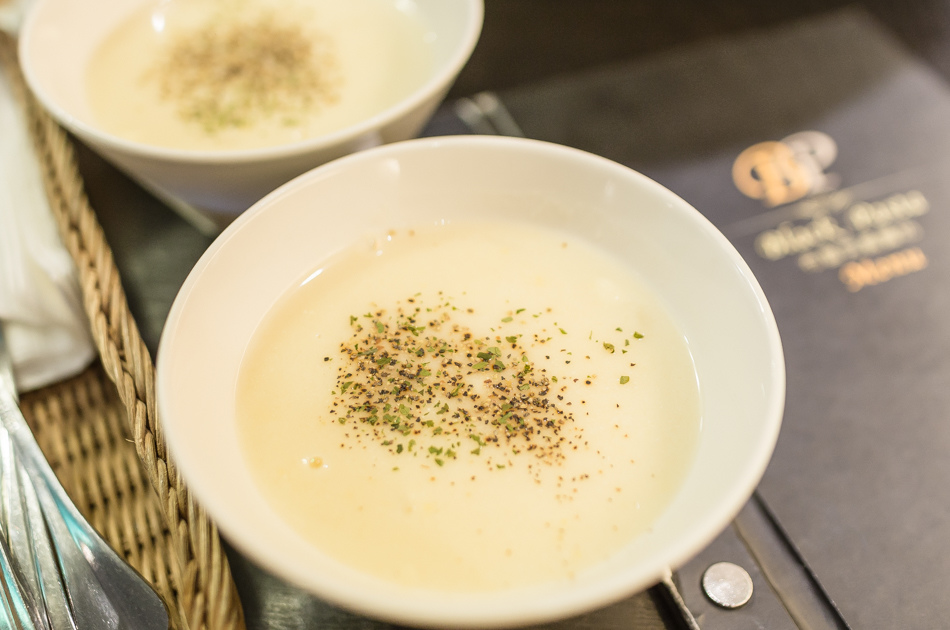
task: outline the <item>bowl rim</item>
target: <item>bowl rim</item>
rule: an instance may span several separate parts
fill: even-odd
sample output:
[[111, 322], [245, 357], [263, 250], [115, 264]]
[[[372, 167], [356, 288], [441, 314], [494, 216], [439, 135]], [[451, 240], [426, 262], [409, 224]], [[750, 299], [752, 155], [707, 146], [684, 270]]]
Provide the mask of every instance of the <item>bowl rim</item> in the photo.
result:
[[[637, 181], [660, 198], [695, 216], [697, 229], [718, 242], [721, 252], [739, 273], [761, 311], [761, 323], [769, 346], [770, 368], [769, 386], [775, 394], [769, 398], [764, 421], [768, 424], [744, 462], [739, 480], [703, 518], [704, 527], [693, 527], [664, 549], [665, 566], [642, 567], [638, 572], [629, 571], [605, 580], [595, 589], [567, 593], [559, 586], [558, 593], [565, 596], [556, 601], [548, 599], [545, 607], [527, 606], [518, 610], [480, 610], [473, 616], [471, 599], [426, 609], [421, 604], [396, 604], [323, 582], [318, 590], [313, 580], [281, 565], [251, 540], [241, 535], [223, 519], [218, 527], [239, 550], [265, 569], [272, 572], [331, 603], [361, 614], [393, 622], [428, 627], [486, 628], [519, 626], [556, 620], [611, 604], [631, 595], [634, 583], [643, 588], [660, 581], [671, 571], [686, 562], [707, 546], [733, 519], [752, 494], [764, 474], [775, 448], [781, 427], [786, 395], [786, 370], [783, 347], [774, 314], [762, 289], [745, 260], [719, 229], [689, 203], [659, 183], [620, 163], [582, 150], [543, 141], [521, 138], [470, 135], [430, 137], [397, 142], [342, 157], [308, 171], [268, 194], [236, 219], [207, 249], [184, 282], [172, 306], [159, 344], [156, 366], [156, 398], [160, 407], [168, 394], [163, 372], [167, 371], [169, 349], [189, 295], [219, 251], [246, 224], [288, 195], [354, 163], [380, 159], [410, 151], [437, 150], [441, 147], [473, 146], [555, 154], [566, 160], [580, 160]], [[192, 468], [183, 462], [178, 462], [180, 474], [212, 517], [218, 513], [214, 495], [197, 476], [187, 477]], [[173, 452], [177, 431], [173, 424], [164, 428], [169, 450]], [[470, 616], [461, 617], [452, 607], [461, 605]]]
[[[241, 164], [278, 158], [293, 158], [355, 141], [405, 116], [451, 84], [471, 56], [479, 39], [484, 21], [484, 0], [460, 0], [467, 10], [464, 34], [438, 72], [432, 73], [425, 82], [399, 101], [370, 117], [332, 132], [291, 143], [256, 148], [229, 150], [195, 150], [158, 146], [126, 139], [103, 130], [71, 114], [46, 92], [31, 63], [31, 42], [44, 5], [57, 0], [35, 0], [27, 14], [20, 31], [18, 50], [19, 63], [27, 84], [40, 103], [65, 127], [80, 137], [93, 140], [104, 148], [138, 157], [181, 163]], [[158, 0], [142, 0], [143, 5]]]

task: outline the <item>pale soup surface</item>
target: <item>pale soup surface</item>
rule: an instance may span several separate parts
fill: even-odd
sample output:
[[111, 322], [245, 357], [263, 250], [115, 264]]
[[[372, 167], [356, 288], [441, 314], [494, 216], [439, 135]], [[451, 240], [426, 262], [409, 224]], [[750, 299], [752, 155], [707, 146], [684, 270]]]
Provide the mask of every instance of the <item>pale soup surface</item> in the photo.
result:
[[336, 131], [380, 113], [421, 86], [431, 72], [433, 36], [411, 3], [386, 0], [168, 0], [145, 5], [118, 27], [94, 53], [85, 76], [91, 110], [98, 123], [109, 132], [132, 141], [187, 150], [223, 150], [256, 148], [294, 142]]
[[700, 426], [698, 387], [687, 343], [658, 298], [630, 270], [578, 240], [524, 225], [485, 223], [402, 230], [357, 244], [316, 270], [272, 309], [252, 338], [239, 374], [236, 405], [243, 448], [261, 492], [296, 532], [329, 555], [362, 571], [410, 586], [449, 591], [480, 591], [566, 579], [612, 555], [653, 524], [681, 483], [692, 460]]

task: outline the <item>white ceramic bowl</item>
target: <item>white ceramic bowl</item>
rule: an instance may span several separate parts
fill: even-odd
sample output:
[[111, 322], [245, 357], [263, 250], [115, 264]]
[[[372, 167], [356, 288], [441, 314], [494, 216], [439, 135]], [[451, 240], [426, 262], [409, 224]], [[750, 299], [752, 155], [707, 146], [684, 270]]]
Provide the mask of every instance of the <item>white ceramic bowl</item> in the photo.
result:
[[[364, 614], [412, 625], [483, 627], [524, 624], [569, 616], [612, 602], [657, 583], [666, 568], [679, 566], [711, 541], [734, 517], [760, 480], [777, 439], [784, 405], [785, 375], [781, 341], [768, 303], [749, 268], [728, 241], [697, 211], [665, 188], [628, 168], [584, 152], [537, 141], [475, 136], [414, 140], [365, 151], [317, 168], [275, 191], [237, 219], [212, 245], [187, 279], [170, 312], [158, 353], [158, 401], [169, 447], [185, 479], [230, 542], [267, 569], [329, 601]], [[635, 539], [616, 556], [569, 582], [479, 595], [449, 595], [409, 589], [358, 573], [332, 560], [288, 529], [260, 494], [244, 462], [234, 421], [234, 393], [239, 364], [252, 331], [277, 298], [330, 254], [370, 233], [468, 217], [517, 219], [572, 232], [625, 261], [662, 296], [688, 341], [700, 384], [702, 427], [694, 463], [679, 491], [650, 532]]]
[[434, 62], [428, 79], [399, 102], [358, 123], [332, 133], [291, 144], [257, 149], [225, 151], [199, 151], [170, 149], [129, 141], [106, 132], [94, 117], [87, 99], [86, 68], [91, 56], [105, 37], [130, 15], [148, 3], [158, 5], [157, 0], [38, 0], [22, 27], [19, 58], [28, 84], [41, 103], [61, 124], [126, 173], [175, 206], [195, 208], [224, 223], [275, 188], [315, 166], [363, 148], [413, 137], [422, 129], [471, 54], [481, 30], [483, 11], [482, 0], [412, 0], [433, 42]]

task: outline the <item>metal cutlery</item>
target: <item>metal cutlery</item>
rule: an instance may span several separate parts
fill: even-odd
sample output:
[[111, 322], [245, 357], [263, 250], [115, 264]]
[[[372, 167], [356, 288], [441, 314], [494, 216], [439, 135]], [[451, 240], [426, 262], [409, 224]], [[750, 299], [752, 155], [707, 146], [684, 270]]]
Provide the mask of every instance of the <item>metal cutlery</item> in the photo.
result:
[[168, 629], [168, 613], [163, 602], [147, 582], [116, 554], [84, 518], [63, 489], [38, 445], [18, 406], [10, 355], [0, 326], [0, 482], [4, 535], [0, 537], [0, 576], [4, 591], [0, 595], [0, 626], [5, 614], [18, 621], [10, 627], [86, 630], [114, 629], [163, 630]]

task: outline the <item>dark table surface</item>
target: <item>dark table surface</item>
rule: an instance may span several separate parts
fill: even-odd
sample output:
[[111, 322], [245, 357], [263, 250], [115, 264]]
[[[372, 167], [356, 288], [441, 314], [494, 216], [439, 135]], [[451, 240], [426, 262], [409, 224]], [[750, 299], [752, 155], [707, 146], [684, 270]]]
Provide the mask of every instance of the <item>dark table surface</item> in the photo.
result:
[[[636, 63], [727, 37], [741, 37], [839, 13], [842, 8], [858, 8], [882, 25], [910, 51], [944, 77], [950, 79], [950, 1], [922, 0], [915, 2], [868, 0], [858, 3], [835, 0], [801, 0], [790, 2], [747, 0], [487, 0], [484, 28], [478, 47], [450, 93], [449, 101], [484, 91], [523, 95], [532, 85], [560, 77], [578, 75], [609, 65]], [[131, 307], [148, 345], [154, 352], [168, 308], [191, 265], [211, 242], [211, 238], [201, 234], [89, 151], [79, 151], [91, 201], [97, 209], [123, 275]], [[336, 610], [258, 570], [238, 554], [231, 553], [232, 564], [251, 629], [354, 628], [371, 629], [392, 627]], [[679, 572], [694, 583], [699, 566], [716, 559], [747, 560], [757, 584], [768, 580], [756, 570], [749, 553], [767, 556], [771, 565], [796, 564], [797, 558], [784, 549], [768, 508], [755, 500], [742, 512], [736, 526], [724, 534], [697, 563]], [[693, 609], [702, 608], [702, 628], [848, 627], [807, 571], [785, 590], [798, 593], [798, 605], [819, 610], [814, 614], [797, 615], [793, 624], [781, 603], [760, 598], [753, 613], [743, 618], [718, 617], [695, 599], [688, 602]], [[683, 623], [658, 589], [581, 618], [546, 626], [552, 628], [676, 628]]]
[[559, 75], [590, 69], [620, 60], [631, 61], [701, 42], [784, 24], [850, 7], [862, 8], [887, 27], [911, 50], [932, 65], [946, 77], [950, 77], [950, 1], [938, 0], [718, 0], [486, 0], [484, 27], [479, 43], [470, 61], [458, 77], [449, 97], [467, 96], [485, 90], [499, 91]]

